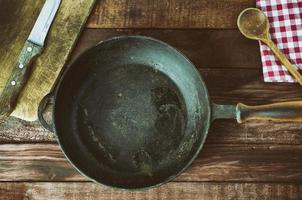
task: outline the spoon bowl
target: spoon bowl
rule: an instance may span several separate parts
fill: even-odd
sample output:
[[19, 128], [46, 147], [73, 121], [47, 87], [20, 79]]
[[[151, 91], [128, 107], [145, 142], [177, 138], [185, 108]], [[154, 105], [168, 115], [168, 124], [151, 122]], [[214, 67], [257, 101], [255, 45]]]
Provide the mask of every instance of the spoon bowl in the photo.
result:
[[240, 32], [248, 38], [250, 39], [257, 40], [262, 40], [268, 38], [269, 28], [269, 23], [268, 19], [262, 11], [256, 8], [247, 8], [240, 14], [237, 21]]

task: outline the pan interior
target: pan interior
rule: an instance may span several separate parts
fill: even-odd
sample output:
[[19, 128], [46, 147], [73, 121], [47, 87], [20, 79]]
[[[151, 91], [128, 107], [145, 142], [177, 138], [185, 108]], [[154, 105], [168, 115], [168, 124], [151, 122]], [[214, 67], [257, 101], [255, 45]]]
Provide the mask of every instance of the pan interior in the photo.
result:
[[105, 77], [101, 69], [88, 81], [83, 86], [77, 100], [76, 118], [79, 132], [79, 136], [83, 142], [97, 160], [113, 170], [131, 173], [139, 173], [152, 176], [152, 171], [159, 167], [163, 167], [167, 157], [172, 157], [177, 160], [177, 153], [184, 136], [186, 123], [186, 109], [181, 96], [175, 84], [166, 76], [150, 67], [137, 64], [127, 64], [123, 66], [111, 66], [112, 70], [108, 70]]
[[170, 79], [161, 73], [154, 71], [151, 67], [135, 64], [121, 66], [111, 66], [112, 70], [107, 71], [106, 76], [100, 76], [101, 72], [95, 74], [86, 84], [81, 90], [82, 92], [78, 97], [76, 117], [78, 126], [79, 136], [84, 144], [91, 152], [96, 160], [112, 170], [143, 175], [152, 177], [154, 171], [157, 171], [164, 167], [169, 167], [169, 161], [178, 159], [180, 147], [185, 133], [186, 111], [182, 98], [177, 88]]
[[[152, 186], [165, 181], [179, 173], [190, 161], [196, 153], [205, 137], [202, 128], [206, 129], [205, 124], [201, 120], [208, 121], [207, 111], [202, 109], [199, 93], [196, 88], [188, 88], [184, 91], [185, 86], [181, 78], [177, 79], [181, 72], [185, 74], [191, 71], [174, 70], [174, 74], [168, 71], [172, 68], [180, 68], [176, 65], [184, 64], [176, 60], [180, 56], [162, 44], [151, 40], [145, 40], [120, 40], [98, 46], [95, 50], [83, 55], [74, 65], [72, 69], [67, 74], [59, 89], [63, 91], [57, 97], [57, 102], [61, 102], [55, 108], [61, 112], [56, 118], [57, 132], [64, 132], [58, 135], [62, 148], [72, 162], [82, 173], [99, 182], [111, 186], [125, 188], [139, 188]], [[188, 97], [189, 90], [195, 90], [196, 97]], [[194, 80], [194, 74], [190, 74], [190, 79]], [[157, 61], [152, 54], [157, 54]]]

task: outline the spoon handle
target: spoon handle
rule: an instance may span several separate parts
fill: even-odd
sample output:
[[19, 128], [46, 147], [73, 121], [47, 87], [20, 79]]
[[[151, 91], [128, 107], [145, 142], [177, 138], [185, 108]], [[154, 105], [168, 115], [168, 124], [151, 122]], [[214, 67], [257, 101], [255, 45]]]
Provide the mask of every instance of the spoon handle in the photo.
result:
[[290, 73], [298, 82], [302, 87], [302, 75], [301, 75], [296, 67], [292, 65], [292, 64], [287, 58], [279, 49], [276, 45], [271, 39], [263, 40], [263, 42], [267, 44], [277, 57], [281, 62], [287, 69]]

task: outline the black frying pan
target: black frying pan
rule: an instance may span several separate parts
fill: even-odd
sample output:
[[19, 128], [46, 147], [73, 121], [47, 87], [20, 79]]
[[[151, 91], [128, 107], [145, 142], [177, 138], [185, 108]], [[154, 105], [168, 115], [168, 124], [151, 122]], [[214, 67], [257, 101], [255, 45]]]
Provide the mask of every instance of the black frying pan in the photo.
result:
[[[170, 46], [157, 40], [145, 37], [136, 36], [134, 37], [118, 37], [101, 43], [84, 53], [74, 62], [70, 66], [63, 76], [56, 88], [55, 93], [44, 98], [39, 109], [39, 117], [43, 126], [56, 133], [60, 144], [66, 156], [70, 161], [80, 172], [96, 182], [109, 186], [126, 189], [136, 189], [157, 186], [173, 179], [187, 168], [197, 156], [205, 141], [209, 128], [211, 120], [219, 118], [235, 118], [240, 122], [251, 119], [270, 119], [280, 121], [302, 121], [302, 102], [283, 103], [266, 106], [249, 107], [242, 104], [228, 106], [211, 104], [205, 84], [193, 64], [182, 54]], [[47, 124], [42, 115], [46, 105], [50, 101], [53, 105], [53, 124]]]

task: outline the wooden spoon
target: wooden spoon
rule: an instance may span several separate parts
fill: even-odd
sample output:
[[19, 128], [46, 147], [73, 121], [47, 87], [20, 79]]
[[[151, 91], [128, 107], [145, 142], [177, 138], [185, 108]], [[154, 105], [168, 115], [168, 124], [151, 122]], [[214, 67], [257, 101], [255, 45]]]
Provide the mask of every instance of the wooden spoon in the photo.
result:
[[270, 38], [269, 29], [270, 28], [268, 19], [262, 11], [256, 8], [248, 8], [244, 10], [243, 10], [239, 16], [238, 19], [237, 24], [241, 33], [246, 37], [250, 39], [257, 40], [259, 40], [267, 44], [268, 46], [287, 69], [291, 74], [298, 82], [302, 87], [302, 76], [298, 71], [297, 67], [293, 66], [289, 60], [286, 57], [278, 48]]

